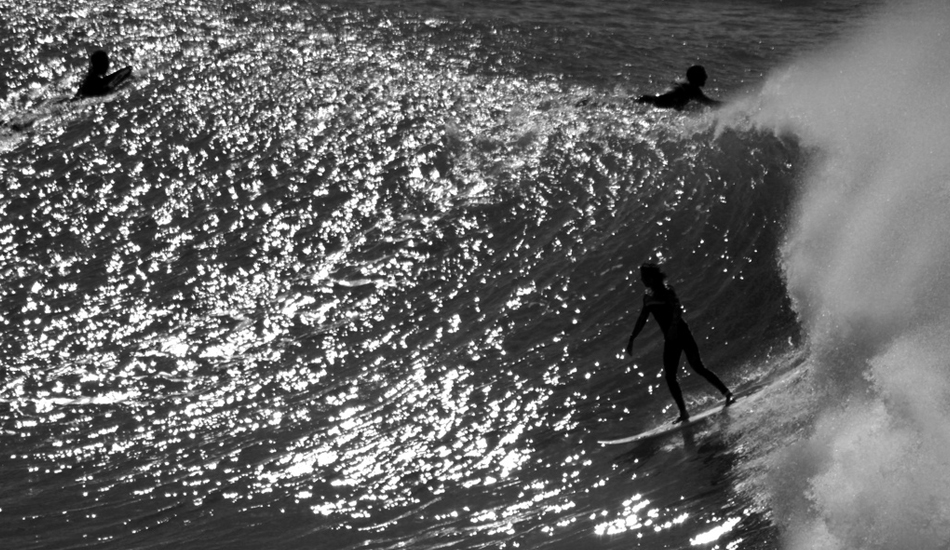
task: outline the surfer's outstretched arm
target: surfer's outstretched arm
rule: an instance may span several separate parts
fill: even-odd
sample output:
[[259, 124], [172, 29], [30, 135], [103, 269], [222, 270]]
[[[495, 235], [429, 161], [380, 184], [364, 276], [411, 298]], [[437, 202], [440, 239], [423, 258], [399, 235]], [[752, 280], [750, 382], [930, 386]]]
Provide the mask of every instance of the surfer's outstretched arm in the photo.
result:
[[633, 344], [636, 337], [643, 329], [648, 318], [649, 312], [648, 308], [645, 303], [642, 308], [632, 333], [629, 339], [626, 350], [628, 355], [632, 355]]

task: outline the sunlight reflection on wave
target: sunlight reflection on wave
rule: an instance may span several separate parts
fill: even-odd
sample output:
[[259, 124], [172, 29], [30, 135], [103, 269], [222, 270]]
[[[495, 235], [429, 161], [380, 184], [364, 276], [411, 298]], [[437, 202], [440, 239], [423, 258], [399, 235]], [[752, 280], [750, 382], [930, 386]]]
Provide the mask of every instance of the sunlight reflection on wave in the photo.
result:
[[[0, 268], [8, 283], [2, 290], [5, 375], [0, 397], [11, 408], [12, 438], [32, 473], [51, 471], [82, 481], [74, 500], [101, 506], [123, 523], [124, 493], [145, 510], [133, 528], [140, 533], [192, 512], [213, 516], [219, 504], [243, 511], [297, 507], [310, 515], [331, 518], [334, 529], [379, 531], [403, 521], [425, 521], [432, 540], [494, 534], [517, 542], [528, 520], [552, 540], [582, 521], [599, 536], [663, 527], [684, 517], [638, 496], [617, 509], [599, 500], [614, 488], [608, 482], [611, 459], [593, 455], [582, 436], [601, 421], [590, 412], [601, 388], [583, 385], [616, 361], [616, 351], [591, 350], [606, 329], [585, 321], [600, 307], [619, 317], [626, 311], [599, 278], [611, 273], [625, 283], [627, 246], [608, 245], [649, 226], [659, 241], [678, 231], [672, 211], [707, 216], [709, 198], [688, 184], [703, 152], [680, 142], [706, 130], [660, 123], [622, 98], [605, 98], [597, 108], [578, 108], [579, 90], [549, 74], [530, 79], [475, 70], [485, 52], [462, 46], [446, 56], [423, 38], [455, 44], [459, 28], [429, 20], [396, 26], [384, 16], [317, 7], [292, 11], [266, 5], [232, 13], [194, 3], [153, 6], [146, 2], [113, 7], [127, 39], [115, 58], [133, 58], [141, 69], [132, 88], [118, 97], [81, 102], [38, 119], [29, 138], [16, 137], [3, 161], [9, 191], [0, 205]], [[71, 89], [77, 69], [54, 59], [42, 73], [52, 82], [30, 97], [13, 98], [11, 109], [27, 108]], [[72, 30], [103, 24], [91, 7], [63, 24]], [[719, 174], [702, 181], [724, 203], [728, 184]], [[11, 82], [27, 82], [22, 67]]]

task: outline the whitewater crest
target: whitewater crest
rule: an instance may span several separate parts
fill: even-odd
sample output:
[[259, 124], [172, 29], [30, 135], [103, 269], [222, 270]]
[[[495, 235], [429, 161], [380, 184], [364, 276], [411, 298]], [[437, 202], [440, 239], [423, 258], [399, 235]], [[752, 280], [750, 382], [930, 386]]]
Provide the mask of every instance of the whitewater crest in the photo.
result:
[[920, 2], [883, 11], [871, 24], [835, 48], [802, 60], [771, 77], [756, 100], [755, 125], [795, 137], [814, 152], [781, 253], [789, 293], [807, 335], [809, 355], [802, 370], [806, 388], [778, 397], [771, 407], [777, 411], [794, 399], [805, 406], [792, 413], [799, 427], [788, 431], [788, 420], [754, 431], [757, 438], [769, 437], [769, 428], [797, 443], [763, 452], [757, 465], [761, 475], [754, 491], [764, 492], [785, 535], [789, 549], [911, 548], [944, 548], [950, 536], [950, 486], [945, 474], [950, 464], [950, 430], [945, 426], [950, 407], [950, 348], [945, 339], [950, 325], [950, 219], [946, 215], [950, 201], [950, 69], [950, 8], [938, 2]]

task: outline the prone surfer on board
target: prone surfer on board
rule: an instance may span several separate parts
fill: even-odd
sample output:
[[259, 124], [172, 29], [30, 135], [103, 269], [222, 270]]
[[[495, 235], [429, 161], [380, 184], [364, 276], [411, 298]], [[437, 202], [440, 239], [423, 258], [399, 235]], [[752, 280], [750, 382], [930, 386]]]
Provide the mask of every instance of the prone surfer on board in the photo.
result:
[[91, 54], [89, 71], [80, 86], [75, 95], [74, 99], [107, 95], [112, 92], [129, 77], [132, 71], [131, 67], [125, 67], [111, 74], [107, 75], [110, 63], [108, 55], [104, 50], [97, 50]]
[[110, 64], [108, 54], [101, 49], [91, 53], [89, 70], [74, 96], [56, 98], [26, 113], [22, 113], [12, 120], [0, 121], [0, 128], [8, 128], [17, 132], [25, 130], [33, 126], [39, 116], [48, 116], [52, 108], [91, 97], [104, 96], [116, 91], [129, 79], [132, 73], [132, 67], [125, 67], [111, 74], [107, 74]]
[[631, 356], [635, 339], [644, 327], [651, 313], [657, 321], [665, 338], [663, 361], [665, 379], [681, 415], [673, 423], [688, 421], [689, 417], [677, 379], [677, 372], [681, 353], [685, 352], [688, 361], [693, 370], [702, 376], [721, 392], [725, 398], [727, 407], [734, 402], [733, 394], [714, 373], [703, 365], [695, 340], [687, 324], [682, 318], [682, 308], [673, 288], [666, 283], [666, 275], [656, 263], [645, 263], [640, 266], [641, 280], [648, 289], [643, 299], [643, 306], [629, 340], [626, 351]]
[[706, 96], [701, 89], [705, 84], [708, 78], [705, 69], [699, 65], [694, 65], [688, 69], [686, 74], [687, 82], [678, 84], [673, 90], [660, 95], [645, 95], [636, 99], [637, 103], [646, 103], [662, 108], [672, 108], [680, 111], [691, 101], [696, 101], [706, 105], [718, 105], [720, 102]]

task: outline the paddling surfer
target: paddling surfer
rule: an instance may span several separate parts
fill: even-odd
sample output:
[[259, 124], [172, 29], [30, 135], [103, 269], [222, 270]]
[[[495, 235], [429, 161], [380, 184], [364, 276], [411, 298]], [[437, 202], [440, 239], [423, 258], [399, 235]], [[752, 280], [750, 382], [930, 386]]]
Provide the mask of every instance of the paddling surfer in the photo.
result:
[[646, 103], [662, 108], [672, 108], [678, 110], [683, 110], [690, 101], [696, 101], [705, 105], [718, 105], [720, 102], [705, 95], [701, 89], [705, 84], [708, 78], [704, 67], [695, 64], [686, 71], [687, 82], [678, 84], [673, 90], [660, 95], [645, 95], [636, 99], [637, 103]]
[[632, 355], [634, 341], [644, 327], [651, 313], [661, 327], [665, 340], [663, 356], [664, 373], [667, 384], [680, 413], [674, 423], [688, 421], [689, 417], [677, 378], [680, 355], [684, 352], [690, 365], [695, 372], [702, 376], [722, 393], [725, 398], [727, 407], [734, 402], [733, 394], [713, 372], [705, 368], [700, 357], [698, 347], [692, 334], [682, 315], [682, 308], [673, 288], [665, 283], [666, 275], [656, 263], [645, 263], [640, 266], [641, 280], [648, 289], [643, 299], [643, 306], [629, 340], [626, 350], [628, 355]]
[[107, 75], [110, 63], [108, 55], [104, 50], [97, 50], [91, 54], [87, 73], [73, 97], [63, 97], [44, 104], [38, 109], [19, 115], [15, 118], [7, 121], [0, 121], [0, 128], [8, 128], [17, 132], [30, 128], [37, 121], [38, 117], [48, 115], [50, 105], [61, 105], [91, 97], [105, 96], [116, 91], [131, 77], [132, 67], [125, 67]]
[[132, 71], [131, 67], [125, 67], [111, 74], [107, 75], [110, 63], [108, 55], [104, 50], [97, 50], [91, 54], [89, 70], [87, 74], [76, 93], [74, 99], [107, 95], [112, 92], [129, 77]]

